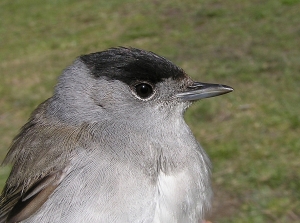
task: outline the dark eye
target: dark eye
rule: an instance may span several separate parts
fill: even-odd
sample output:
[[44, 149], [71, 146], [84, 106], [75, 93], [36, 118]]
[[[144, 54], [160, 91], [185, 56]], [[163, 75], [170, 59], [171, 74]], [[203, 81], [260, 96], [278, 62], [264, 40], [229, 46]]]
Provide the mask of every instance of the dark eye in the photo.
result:
[[136, 93], [140, 98], [145, 99], [149, 97], [153, 94], [153, 90], [152, 86], [146, 83], [140, 83], [135, 86]]

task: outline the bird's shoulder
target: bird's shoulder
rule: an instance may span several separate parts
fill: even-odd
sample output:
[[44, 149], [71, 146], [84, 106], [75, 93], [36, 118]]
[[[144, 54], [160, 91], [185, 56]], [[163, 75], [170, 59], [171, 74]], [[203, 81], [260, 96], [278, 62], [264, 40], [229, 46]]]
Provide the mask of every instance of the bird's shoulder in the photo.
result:
[[[4, 188], [0, 197], [0, 223], [9, 222], [17, 222], [28, 217], [38, 209], [46, 200], [63, 179], [68, 168], [70, 157], [70, 153], [62, 152], [66, 149], [72, 150], [77, 144], [77, 140], [80, 140], [79, 133], [81, 129], [61, 125], [58, 129], [57, 125], [48, 122], [44, 111], [50, 100], [47, 100], [38, 107], [32, 114], [28, 122], [22, 127], [20, 132], [15, 138], [6, 157], [3, 162], [3, 165], [12, 164], [12, 169]], [[67, 144], [71, 148], [65, 148]]]

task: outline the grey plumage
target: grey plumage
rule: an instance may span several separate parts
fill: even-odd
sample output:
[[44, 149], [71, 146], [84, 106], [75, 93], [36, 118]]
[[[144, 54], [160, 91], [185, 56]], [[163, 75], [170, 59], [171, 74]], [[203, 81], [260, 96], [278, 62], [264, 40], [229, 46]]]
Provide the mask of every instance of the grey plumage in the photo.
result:
[[66, 223], [70, 222], [148, 222], [197, 222], [203, 220], [206, 212], [210, 209], [212, 193], [210, 183], [210, 162], [205, 152], [196, 140], [183, 118], [183, 113], [194, 100], [223, 94], [232, 91], [230, 87], [223, 85], [214, 85], [194, 82], [182, 70], [166, 59], [153, 53], [132, 48], [114, 48], [101, 52], [82, 56], [66, 69], [60, 77], [53, 96], [40, 105], [33, 113], [30, 119], [15, 138], [3, 164], [13, 163], [13, 168], [0, 198], [0, 223], [9, 222], [62, 222]]

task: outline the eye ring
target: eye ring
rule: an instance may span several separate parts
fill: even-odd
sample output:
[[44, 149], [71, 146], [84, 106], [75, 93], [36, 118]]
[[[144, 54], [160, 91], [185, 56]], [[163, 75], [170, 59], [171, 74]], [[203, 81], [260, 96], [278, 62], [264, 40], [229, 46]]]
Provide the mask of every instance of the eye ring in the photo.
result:
[[133, 89], [135, 94], [139, 99], [146, 100], [151, 98], [151, 97], [155, 92], [153, 86], [150, 84], [145, 82], [142, 82], [138, 83], [134, 85], [133, 84]]

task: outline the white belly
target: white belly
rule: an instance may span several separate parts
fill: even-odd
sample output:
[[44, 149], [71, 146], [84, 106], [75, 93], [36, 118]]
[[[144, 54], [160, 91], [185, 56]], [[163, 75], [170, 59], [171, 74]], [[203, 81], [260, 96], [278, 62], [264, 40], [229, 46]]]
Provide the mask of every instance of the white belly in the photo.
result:
[[154, 219], [154, 223], [165, 223], [198, 222], [199, 218], [201, 218], [201, 206], [199, 198], [199, 188], [194, 185], [195, 181], [191, 179], [188, 173], [183, 171], [176, 174], [171, 175], [167, 175], [161, 171], [158, 177], [157, 192], [157, 203], [155, 211]]

